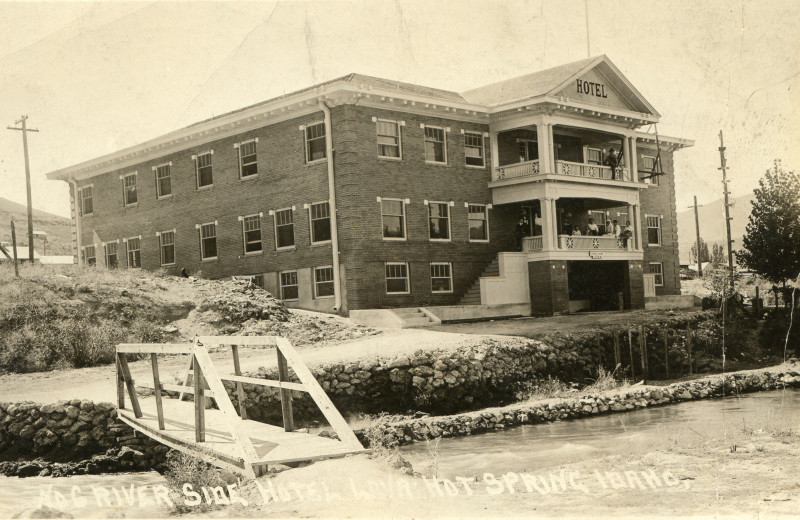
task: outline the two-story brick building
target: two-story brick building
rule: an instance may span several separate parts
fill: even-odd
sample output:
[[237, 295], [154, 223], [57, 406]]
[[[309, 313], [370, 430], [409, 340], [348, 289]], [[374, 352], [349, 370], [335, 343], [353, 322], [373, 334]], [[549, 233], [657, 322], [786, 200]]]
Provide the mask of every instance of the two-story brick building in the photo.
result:
[[[420, 308], [420, 316], [469, 317], [508, 314], [542, 314], [643, 307], [645, 296], [680, 294], [672, 151], [693, 144], [686, 139], [655, 137], [637, 130], [658, 121], [660, 115], [604, 55], [460, 93], [353, 74], [201, 122], [136, 146], [47, 174], [70, 183], [79, 262], [110, 267], [160, 269], [218, 278], [247, 276], [298, 308], [367, 315], [371, 309]], [[659, 156], [664, 175], [650, 177]], [[609, 157], [612, 147], [621, 154], [617, 167]]]

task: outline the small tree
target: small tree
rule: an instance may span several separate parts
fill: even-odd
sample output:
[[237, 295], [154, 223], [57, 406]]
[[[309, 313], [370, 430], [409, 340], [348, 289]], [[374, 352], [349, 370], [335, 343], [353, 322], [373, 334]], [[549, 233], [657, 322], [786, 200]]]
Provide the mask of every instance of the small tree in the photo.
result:
[[716, 243], [712, 245], [712, 251], [710, 261], [712, 265], [716, 267], [722, 264], [727, 264], [726, 255], [726, 251], [722, 244]]
[[[701, 237], [700, 242], [700, 258], [699, 263], [702, 263], [710, 261], [710, 257], [708, 245]], [[697, 246], [696, 243], [691, 246], [691, 261], [694, 263], [698, 263]]]
[[754, 190], [755, 198], [743, 241], [744, 249], [736, 253], [740, 263], [774, 284], [785, 284], [787, 279], [795, 279], [800, 272], [800, 178], [793, 172], [788, 172], [780, 167], [780, 161], [776, 160], [772, 169], [766, 171], [765, 175], [759, 182], [759, 188]]

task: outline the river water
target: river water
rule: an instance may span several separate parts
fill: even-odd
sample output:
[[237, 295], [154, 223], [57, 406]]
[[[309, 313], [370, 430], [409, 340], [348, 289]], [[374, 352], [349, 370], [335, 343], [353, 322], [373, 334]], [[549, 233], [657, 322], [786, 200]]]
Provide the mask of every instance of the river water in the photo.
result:
[[[495, 473], [534, 471], [601, 457], [613, 452], [657, 449], [674, 439], [695, 440], [718, 437], [727, 432], [734, 434], [745, 424], [754, 425], [777, 421], [797, 427], [800, 422], [800, 389], [747, 394], [739, 398], [705, 400], [574, 420], [521, 426], [491, 433], [441, 440], [437, 450], [438, 476], [443, 478], [468, 477], [486, 472]], [[23, 479], [0, 477], [0, 518], [9, 518], [26, 510], [36, 509], [43, 503], [77, 517], [112, 518], [150, 518], [167, 516], [167, 506], [157, 504], [153, 490], [166, 482], [155, 472], [139, 473], [75, 476], [67, 478], [36, 477]], [[423, 442], [400, 448], [403, 455], [410, 460], [417, 471], [423, 471], [431, 459], [428, 445]]]

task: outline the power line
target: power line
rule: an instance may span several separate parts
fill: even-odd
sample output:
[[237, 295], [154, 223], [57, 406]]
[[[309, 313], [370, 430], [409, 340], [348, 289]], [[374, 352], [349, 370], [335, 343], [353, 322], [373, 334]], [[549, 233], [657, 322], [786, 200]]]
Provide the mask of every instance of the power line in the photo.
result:
[[719, 133], [720, 143], [719, 151], [721, 167], [719, 168], [722, 172], [723, 177], [724, 201], [724, 208], [727, 238], [727, 244], [728, 264], [730, 279], [731, 292], [735, 291], [733, 256], [732, 243], [730, 222], [732, 218], [730, 216], [730, 208], [729, 197], [730, 193], [728, 189], [727, 166], [725, 154], [726, 147], [724, 145], [722, 129]]

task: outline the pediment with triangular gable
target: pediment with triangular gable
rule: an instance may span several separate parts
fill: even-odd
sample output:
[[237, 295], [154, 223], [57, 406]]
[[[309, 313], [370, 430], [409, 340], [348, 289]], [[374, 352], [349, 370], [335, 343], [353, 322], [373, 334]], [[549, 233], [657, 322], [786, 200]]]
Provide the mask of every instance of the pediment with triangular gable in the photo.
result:
[[654, 115], [658, 117], [658, 113], [655, 109], [604, 55], [585, 67], [577, 73], [563, 80], [561, 84], [551, 90], [548, 94], [556, 97], [587, 104]]

